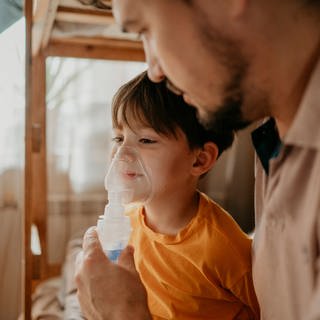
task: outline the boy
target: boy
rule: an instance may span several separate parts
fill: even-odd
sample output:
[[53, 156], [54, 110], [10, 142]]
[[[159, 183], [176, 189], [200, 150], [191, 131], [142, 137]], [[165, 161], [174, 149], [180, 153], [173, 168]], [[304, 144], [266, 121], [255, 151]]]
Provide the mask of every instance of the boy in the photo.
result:
[[259, 309], [252, 282], [251, 267], [251, 241], [240, 229], [231, 216], [205, 195], [197, 190], [198, 180], [211, 169], [219, 155], [233, 143], [233, 132], [218, 132], [205, 130], [197, 121], [195, 109], [185, 104], [182, 98], [170, 92], [164, 82], [156, 84], [150, 81], [144, 72], [120, 88], [113, 100], [112, 112], [115, 137], [112, 140], [118, 145], [124, 145], [136, 148], [144, 163], [152, 184], [152, 194], [143, 206], [130, 211], [132, 230], [130, 244], [135, 247], [134, 256], [136, 267], [147, 292], [149, 309], [154, 319], [259, 319]]

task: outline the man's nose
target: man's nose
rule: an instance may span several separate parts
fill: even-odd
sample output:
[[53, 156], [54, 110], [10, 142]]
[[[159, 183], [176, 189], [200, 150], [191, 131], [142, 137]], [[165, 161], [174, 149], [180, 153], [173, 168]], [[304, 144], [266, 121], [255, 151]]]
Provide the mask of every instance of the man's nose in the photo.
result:
[[165, 75], [163, 71], [157, 58], [157, 54], [156, 53], [157, 51], [155, 47], [155, 42], [151, 42], [149, 41], [144, 37], [142, 37], [143, 45], [146, 57], [146, 61], [148, 65], [148, 69], [147, 73], [150, 80], [154, 82], [160, 82], [165, 79]]
[[147, 73], [150, 80], [157, 83], [158, 82], [160, 82], [165, 79], [165, 75], [161, 68], [161, 67], [158, 62], [154, 60], [155, 61], [150, 61], [149, 64], [148, 72]]

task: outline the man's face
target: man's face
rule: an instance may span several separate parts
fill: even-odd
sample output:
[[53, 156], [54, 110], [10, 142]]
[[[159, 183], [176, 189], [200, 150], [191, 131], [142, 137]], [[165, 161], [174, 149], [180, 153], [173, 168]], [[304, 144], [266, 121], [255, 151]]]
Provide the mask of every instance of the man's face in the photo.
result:
[[[117, 21], [125, 31], [138, 33], [141, 35], [149, 67], [148, 74], [151, 80], [158, 81], [167, 78], [170, 82], [184, 98], [186, 102], [197, 107], [199, 118], [202, 123], [209, 127], [222, 126], [225, 130], [227, 127], [237, 130], [242, 128], [255, 119], [250, 113], [250, 106], [242, 106], [250, 100], [248, 93], [244, 88], [248, 77], [249, 61], [242, 51], [239, 42], [228, 36], [224, 29], [229, 24], [223, 20], [228, 11], [223, 1], [201, 0], [192, 5], [183, 0], [163, 0], [159, 1], [143, 0], [114, 0], [114, 14]], [[214, 3], [217, 9], [214, 17], [211, 13]], [[206, 12], [206, 6], [210, 7], [211, 12]], [[257, 100], [266, 101], [265, 97]]]

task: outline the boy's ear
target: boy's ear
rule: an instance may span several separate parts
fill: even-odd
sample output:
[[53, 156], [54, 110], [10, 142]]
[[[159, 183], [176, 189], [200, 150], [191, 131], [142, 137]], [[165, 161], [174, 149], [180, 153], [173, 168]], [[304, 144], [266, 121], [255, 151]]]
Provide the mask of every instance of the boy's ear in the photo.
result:
[[212, 142], [206, 142], [202, 148], [197, 149], [195, 153], [196, 157], [195, 161], [193, 164], [192, 170], [192, 174], [196, 176], [200, 176], [204, 174], [210, 170], [213, 166], [218, 158], [219, 152], [218, 148], [216, 144]]

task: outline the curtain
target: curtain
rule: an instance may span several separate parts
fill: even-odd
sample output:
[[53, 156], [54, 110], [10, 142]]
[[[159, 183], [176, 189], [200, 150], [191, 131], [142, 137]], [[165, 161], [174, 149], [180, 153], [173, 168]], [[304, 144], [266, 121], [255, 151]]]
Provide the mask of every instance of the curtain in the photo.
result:
[[49, 58], [47, 62], [47, 145], [49, 222], [48, 226], [49, 246], [49, 258], [52, 263], [62, 262], [64, 255], [64, 249], [69, 239], [91, 225], [95, 225], [99, 215], [103, 214], [104, 207], [106, 203], [106, 192], [104, 188], [104, 177], [106, 173], [111, 142], [111, 99], [119, 87], [142, 71], [146, 69], [146, 63], [108, 61], [96, 60]]

